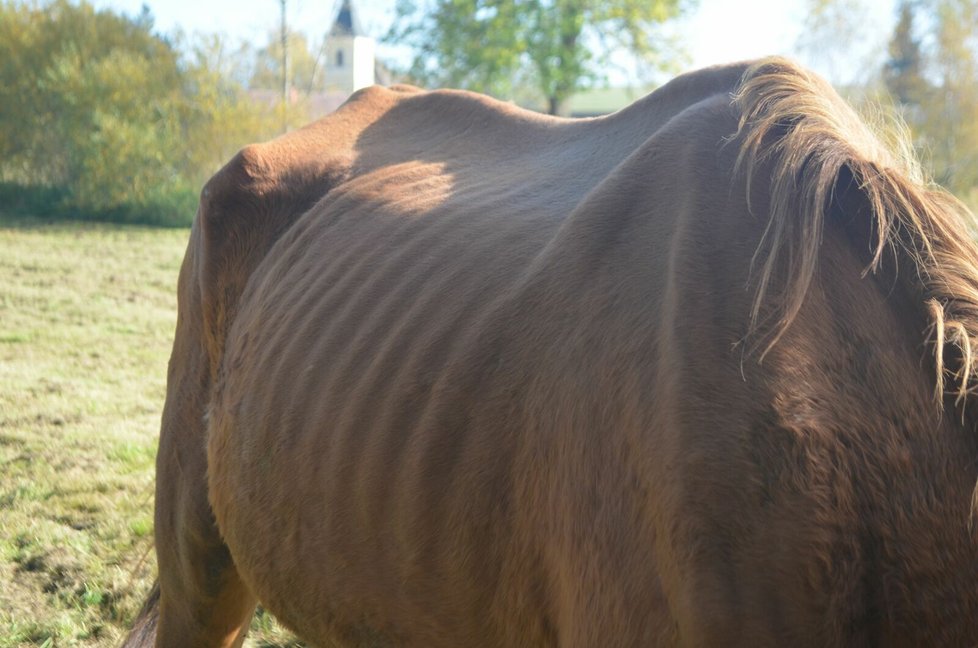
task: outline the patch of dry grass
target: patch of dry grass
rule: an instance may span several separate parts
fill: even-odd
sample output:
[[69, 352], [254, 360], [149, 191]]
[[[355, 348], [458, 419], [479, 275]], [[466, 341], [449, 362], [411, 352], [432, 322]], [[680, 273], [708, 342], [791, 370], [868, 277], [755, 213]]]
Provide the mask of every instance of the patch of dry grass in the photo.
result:
[[[155, 563], [152, 547], [152, 499], [156, 442], [165, 386], [165, 371], [175, 323], [175, 285], [188, 231], [71, 223], [48, 225], [29, 220], [0, 219], [0, 646], [117, 646], [155, 576]], [[259, 614], [253, 626], [252, 645], [291, 645], [291, 638], [267, 615]]]

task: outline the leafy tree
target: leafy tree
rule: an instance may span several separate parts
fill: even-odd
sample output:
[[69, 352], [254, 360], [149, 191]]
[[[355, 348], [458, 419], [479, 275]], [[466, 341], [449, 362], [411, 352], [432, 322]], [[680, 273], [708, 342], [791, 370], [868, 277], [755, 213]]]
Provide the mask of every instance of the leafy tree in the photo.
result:
[[[978, 28], [978, 0], [901, 0], [897, 7], [897, 21], [889, 41], [888, 56], [878, 68], [878, 78], [861, 77], [862, 87], [841, 88], [849, 95], [857, 98], [873, 97], [879, 87], [883, 92], [877, 98], [894, 106], [910, 129], [916, 150], [932, 177], [972, 205], [978, 208]], [[807, 21], [808, 41], [820, 44], [820, 57], [843, 61], [852, 61], [852, 43], [858, 41], [865, 22], [866, 0], [808, 0], [809, 14]]]
[[545, 99], [549, 113], [560, 114], [567, 99], [576, 91], [604, 78], [601, 70], [608, 67], [612, 52], [619, 50], [630, 52], [636, 65], [645, 71], [661, 69], [676, 56], [675, 43], [664, 35], [661, 25], [683, 13], [695, 0], [432, 0], [419, 4], [414, 0], [398, 0], [396, 25], [386, 39], [413, 47], [416, 53], [409, 71], [410, 76], [428, 85], [462, 87], [510, 98], [524, 85], [532, 86]]
[[263, 139], [277, 131], [273, 107], [265, 109], [248, 98], [243, 87], [224, 73], [224, 43], [211, 37], [188, 45], [179, 35], [168, 39], [153, 33], [153, 19], [147, 10], [132, 17], [64, 0], [41, 3], [0, 2], [0, 148], [0, 181], [8, 187], [53, 189], [64, 203], [49, 206], [56, 211], [75, 211], [115, 218], [188, 222], [192, 216], [198, 188], [237, 148], [256, 139]]
[[[289, 87], [303, 95], [307, 95], [317, 88], [322, 86], [325, 69], [322, 46], [310, 43], [305, 34], [289, 29], [286, 34], [289, 61], [288, 65]], [[252, 72], [248, 82], [248, 87], [266, 89], [281, 88], [281, 71], [282, 49], [280, 32], [276, 30], [269, 32], [268, 45], [252, 52]]]
[[[883, 69], [883, 80], [894, 102], [912, 130], [915, 146], [937, 181], [959, 194], [974, 201], [978, 192], [978, 34], [974, 28], [978, 23], [978, 0], [904, 0], [899, 7], [899, 16], [890, 45], [890, 57]], [[923, 24], [927, 28], [918, 34], [916, 24]]]
[[924, 123], [920, 127], [920, 142], [932, 158], [937, 179], [960, 195], [972, 195], [972, 201], [978, 198], [978, 0], [930, 0], [924, 3], [934, 22], [934, 47], [930, 57], [930, 73], [936, 81], [936, 88], [926, 99]]
[[151, 21], [145, 14], [133, 20], [83, 4], [75, 5], [59, 0], [40, 10], [24, 5], [4, 5], [0, 38], [0, 103], [6, 107], [0, 114], [4, 167], [13, 167], [31, 180], [70, 186], [76, 199], [95, 208], [104, 208], [132, 197], [144, 197], [153, 187], [165, 185], [175, 174], [172, 143], [178, 141], [170, 115], [180, 98], [180, 78], [176, 53], [164, 42], [150, 33]]
[[[185, 100], [181, 114], [188, 136], [192, 138], [190, 146], [186, 147], [186, 168], [198, 185], [233, 156], [242, 145], [277, 135], [281, 129], [280, 107], [277, 101], [263, 102], [250, 96], [246, 87], [240, 80], [251, 77], [254, 63], [249, 45], [242, 45], [232, 48], [217, 34], [198, 36], [182, 45], [186, 58], [183, 83]], [[296, 125], [305, 122], [305, 111], [291, 107], [289, 115]]]
[[899, 6], [899, 17], [889, 47], [889, 57], [884, 66], [883, 79], [887, 89], [898, 103], [907, 108], [919, 107], [930, 89], [924, 75], [924, 58], [919, 38], [915, 33], [915, 19], [914, 2], [910, 0], [902, 0]]

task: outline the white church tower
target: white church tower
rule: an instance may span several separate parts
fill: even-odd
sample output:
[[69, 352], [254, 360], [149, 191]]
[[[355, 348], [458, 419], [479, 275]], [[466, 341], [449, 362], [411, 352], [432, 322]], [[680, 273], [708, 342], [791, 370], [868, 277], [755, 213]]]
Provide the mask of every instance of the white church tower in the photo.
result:
[[326, 92], [339, 92], [350, 94], [359, 89], [375, 84], [375, 40], [366, 35], [349, 0], [342, 0], [342, 5], [333, 25], [326, 37], [326, 61], [324, 83]]

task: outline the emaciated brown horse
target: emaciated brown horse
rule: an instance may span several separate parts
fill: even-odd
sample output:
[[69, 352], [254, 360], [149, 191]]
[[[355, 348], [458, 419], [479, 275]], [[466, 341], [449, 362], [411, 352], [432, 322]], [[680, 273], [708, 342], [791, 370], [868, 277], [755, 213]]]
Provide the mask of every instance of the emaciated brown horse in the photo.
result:
[[179, 282], [179, 314], [159, 448], [155, 528], [160, 580], [126, 645], [176, 647], [239, 645], [258, 601], [311, 643], [350, 646], [973, 646], [978, 644], [978, 545], [971, 504], [978, 474], [978, 403], [973, 403], [978, 329], [978, 254], [962, 210], [883, 147], [828, 85], [788, 62], [774, 59], [685, 74], [617, 115], [579, 122], [545, 117], [471, 93], [372, 88], [357, 94], [332, 116], [266, 144], [247, 147], [205, 186]]

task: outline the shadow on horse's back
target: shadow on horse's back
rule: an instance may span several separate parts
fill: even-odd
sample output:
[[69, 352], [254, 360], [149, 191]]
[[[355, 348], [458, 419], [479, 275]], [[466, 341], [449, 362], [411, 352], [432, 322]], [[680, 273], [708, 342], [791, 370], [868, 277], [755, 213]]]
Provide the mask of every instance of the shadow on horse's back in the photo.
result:
[[966, 645], [978, 642], [978, 544], [969, 524], [977, 474], [971, 341], [978, 332], [978, 250], [967, 235], [968, 214], [951, 199], [918, 183], [904, 161], [892, 158], [825, 82], [781, 59], [684, 74], [631, 107], [608, 117], [574, 121], [540, 116], [472, 93], [375, 88], [360, 92], [332, 116], [271, 142], [246, 148], [206, 185], [179, 280], [179, 314], [158, 455], [156, 526], [159, 581], [126, 646], [240, 645], [257, 601], [310, 642], [355, 646]]

